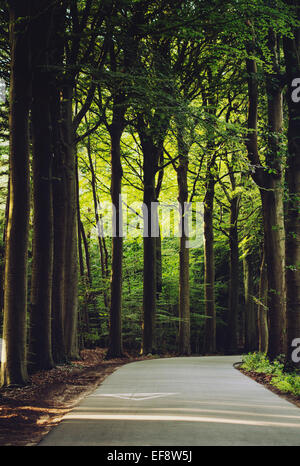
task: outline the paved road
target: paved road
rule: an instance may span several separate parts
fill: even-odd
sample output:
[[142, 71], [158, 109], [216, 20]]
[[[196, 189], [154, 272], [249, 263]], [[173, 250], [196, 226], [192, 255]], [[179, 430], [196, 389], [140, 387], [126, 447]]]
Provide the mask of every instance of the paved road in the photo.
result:
[[239, 357], [201, 357], [160, 359], [131, 363], [122, 367], [108, 377], [98, 389], [65, 417], [61, 423], [48, 434], [39, 445], [45, 446], [75, 445], [138, 446], [171, 446], [260, 445], [300, 445], [300, 409], [266, 389], [233, 368], [233, 363], [239, 360]]

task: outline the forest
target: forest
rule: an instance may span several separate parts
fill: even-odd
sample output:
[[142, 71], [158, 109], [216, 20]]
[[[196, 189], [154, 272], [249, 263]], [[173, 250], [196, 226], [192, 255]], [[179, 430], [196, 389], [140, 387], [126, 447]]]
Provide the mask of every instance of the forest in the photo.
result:
[[27, 384], [29, 374], [79, 359], [82, 348], [106, 348], [106, 358], [124, 357], [128, 354], [159, 355], [231, 355], [260, 351], [272, 360], [283, 355], [287, 364], [300, 365], [291, 354], [300, 341], [300, 12], [298, 0], [3, 0], [0, 7], [0, 328], [2, 334], [1, 387]]

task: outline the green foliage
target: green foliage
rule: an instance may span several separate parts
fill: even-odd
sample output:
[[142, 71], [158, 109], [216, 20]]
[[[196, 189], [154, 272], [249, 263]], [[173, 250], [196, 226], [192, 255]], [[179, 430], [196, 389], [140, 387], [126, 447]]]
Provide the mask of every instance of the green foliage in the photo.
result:
[[265, 353], [254, 352], [247, 355], [243, 356], [243, 363], [241, 367], [246, 370], [261, 373], [277, 375], [281, 375], [284, 367], [284, 363], [280, 362], [280, 358], [275, 359], [271, 364], [269, 359]]
[[283, 374], [275, 377], [271, 380], [271, 384], [282, 391], [288, 393], [292, 393], [293, 395], [300, 396], [300, 376], [295, 373], [291, 374]]
[[255, 353], [250, 353], [244, 356], [243, 357], [241, 368], [246, 369], [244, 370], [260, 373], [269, 374], [273, 376], [270, 382], [270, 384], [282, 391], [288, 393], [292, 393], [293, 395], [300, 396], [300, 376], [298, 372], [286, 373], [285, 370], [285, 365], [283, 361], [284, 357], [283, 355], [279, 356], [271, 363], [265, 353], [253, 352]]

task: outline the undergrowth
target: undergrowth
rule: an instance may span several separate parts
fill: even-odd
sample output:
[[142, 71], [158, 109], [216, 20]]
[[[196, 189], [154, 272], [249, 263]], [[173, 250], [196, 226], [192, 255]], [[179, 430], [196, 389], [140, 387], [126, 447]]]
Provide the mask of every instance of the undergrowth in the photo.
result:
[[265, 353], [254, 352], [243, 356], [241, 368], [247, 371], [252, 371], [252, 372], [268, 374], [272, 375], [270, 382], [271, 385], [286, 393], [290, 393], [296, 396], [300, 396], [300, 375], [299, 371], [286, 372], [285, 369], [284, 355], [281, 355], [271, 362]]

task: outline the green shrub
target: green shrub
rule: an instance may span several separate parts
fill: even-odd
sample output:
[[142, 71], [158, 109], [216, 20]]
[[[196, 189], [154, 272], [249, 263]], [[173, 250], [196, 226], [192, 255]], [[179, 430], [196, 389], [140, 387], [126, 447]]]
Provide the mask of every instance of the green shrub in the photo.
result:
[[270, 383], [277, 388], [284, 392], [291, 393], [297, 396], [300, 396], [300, 376], [295, 374], [290, 374], [286, 375], [282, 374], [284, 375], [273, 377]]
[[254, 371], [260, 373], [279, 375], [283, 373], [282, 372], [285, 364], [281, 362], [279, 357], [271, 363], [265, 353], [253, 352], [255, 353], [250, 353], [244, 356], [242, 362], [242, 368], [249, 371]]
[[270, 384], [282, 391], [288, 393], [292, 393], [293, 395], [300, 396], [300, 375], [295, 372], [289, 373], [284, 372], [284, 356], [280, 355], [271, 363], [265, 353], [254, 352], [243, 356], [241, 368], [249, 371], [253, 371], [259, 373], [271, 374], [273, 376], [270, 382]]

